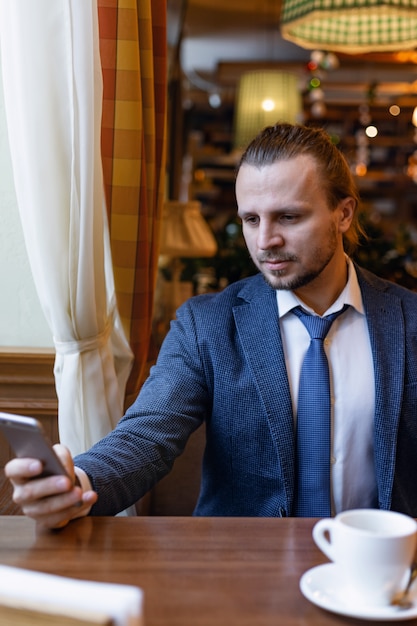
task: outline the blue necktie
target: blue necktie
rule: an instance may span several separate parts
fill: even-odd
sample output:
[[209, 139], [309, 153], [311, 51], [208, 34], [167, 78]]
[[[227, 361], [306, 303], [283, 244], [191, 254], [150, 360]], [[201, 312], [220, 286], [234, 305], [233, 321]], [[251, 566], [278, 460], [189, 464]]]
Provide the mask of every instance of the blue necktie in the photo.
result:
[[299, 386], [296, 438], [296, 482], [294, 515], [298, 517], [327, 517], [331, 515], [330, 476], [331, 420], [331, 408], [329, 367], [323, 343], [334, 320], [345, 311], [348, 306], [346, 304], [342, 310], [323, 318], [306, 313], [300, 306], [292, 310], [307, 328], [311, 340], [302, 365]]

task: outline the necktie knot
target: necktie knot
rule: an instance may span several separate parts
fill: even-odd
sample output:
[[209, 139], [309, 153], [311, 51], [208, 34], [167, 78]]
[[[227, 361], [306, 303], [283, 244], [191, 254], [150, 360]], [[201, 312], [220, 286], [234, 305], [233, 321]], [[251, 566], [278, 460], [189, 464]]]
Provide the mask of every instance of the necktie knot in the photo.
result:
[[308, 331], [311, 339], [315, 339], [324, 340], [327, 335], [334, 320], [343, 313], [348, 307], [348, 305], [344, 305], [344, 307], [339, 311], [324, 317], [320, 317], [316, 315], [312, 315], [304, 311], [300, 306], [293, 309], [293, 313], [297, 316], [304, 325]]

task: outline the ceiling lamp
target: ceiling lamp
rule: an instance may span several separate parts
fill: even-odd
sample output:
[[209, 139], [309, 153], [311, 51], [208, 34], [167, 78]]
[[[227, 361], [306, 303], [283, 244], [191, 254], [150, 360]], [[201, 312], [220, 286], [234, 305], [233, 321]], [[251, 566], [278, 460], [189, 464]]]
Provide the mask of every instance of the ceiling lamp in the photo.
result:
[[304, 48], [336, 51], [352, 54], [381, 51], [403, 50], [417, 46], [417, 0], [284, 0], [281, 17], [281, 32], [283, 37]]
[[239, 82], [236, 100], [234, 123], [234, 147], [242, 150], [265, 126], [272, 125], [278, 122], [286, 122], [295, 123], [301, 121], [302, 102], [298, 79], [295, 74], [272, 70], [252, 71], [242, 75]]

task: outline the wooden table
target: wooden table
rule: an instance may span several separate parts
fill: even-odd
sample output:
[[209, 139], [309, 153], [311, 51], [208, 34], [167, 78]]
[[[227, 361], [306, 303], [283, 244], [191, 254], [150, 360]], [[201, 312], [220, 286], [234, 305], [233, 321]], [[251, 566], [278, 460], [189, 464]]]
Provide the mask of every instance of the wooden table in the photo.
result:
[[[1, 516], [0, 521], [0, 563], [77, 578], [138, 585], [145, 592], [145, 626], [328, 626], [362, 624], [366, 622], [332, 614], [315, 606], [305, 599], [299, 589], [299, 579], [306, 570], [326, 561], [314, 544], [311, 535], [314, 519], [151, 517], [121, 518], [86, 518], [73, 522], [60, 532], [37, 531], [34, 522], [22, 516]], [[417, 619], [405, 623], [416, 626]]]

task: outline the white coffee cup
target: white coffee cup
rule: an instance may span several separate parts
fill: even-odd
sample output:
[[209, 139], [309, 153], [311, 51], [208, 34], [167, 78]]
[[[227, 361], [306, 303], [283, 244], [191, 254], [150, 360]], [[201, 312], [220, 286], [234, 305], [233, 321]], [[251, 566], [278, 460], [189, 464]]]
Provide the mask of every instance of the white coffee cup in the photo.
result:
[[374, 606], [382, 606], [390, 604], [396, 594], [402, 591], [407, 583], [417, 544], [417, 524], [414, 519], [401, 513], [371, 509], [356, 509], [342, 512], [334, 518], [325, 518], [316, 523], [313, 529], [313, 538], [320, 550], [337, 565], [347, 601], [361, 605]]

